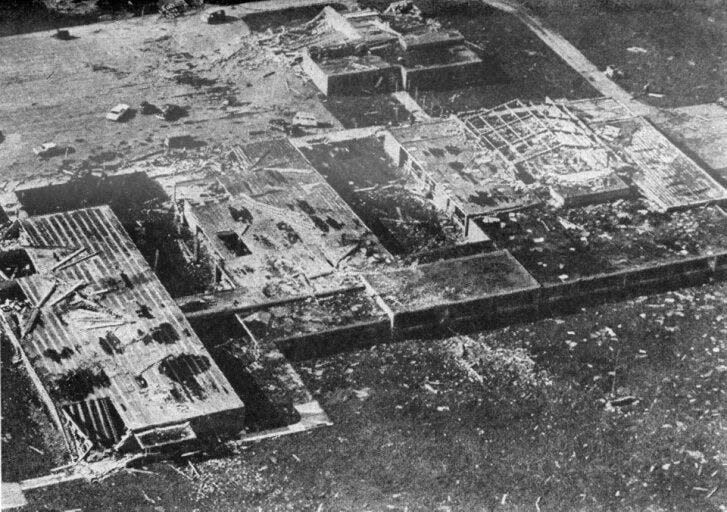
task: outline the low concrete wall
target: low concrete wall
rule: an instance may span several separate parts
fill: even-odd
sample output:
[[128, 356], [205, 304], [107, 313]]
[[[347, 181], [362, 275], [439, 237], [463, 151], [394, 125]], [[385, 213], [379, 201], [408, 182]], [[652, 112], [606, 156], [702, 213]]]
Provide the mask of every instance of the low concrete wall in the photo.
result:
[[425, 251], [415, 254], [420, 264], [430, 263], [445, 259], [459, 258], [478, 254], [489, 251], [494, 249], [494, 244], [490, 239], [478, 242], [464, 243]]
[[544, 284], [540, 291], [539, 307], [541, 313], [556, 312], [571, 309], [574, 304], [592, 303], [612, 299], [618, 299], [704, 283], [711, 279], [727, 279], [727, 252], [716, 255], [700, 256], [677, 261], [644, 266], [615, 272], [585, 277], [562, 283]]
[[363, 348], [379, 343], [390, 341], [391, 337], [391, 325], [388, 317], [379, 320], [358, 323], [339, 328], [322, 331], [299, 336], [293, 336], [274, 341], [276, 345], [290, 360], [301, 360], [322, 357], [341, 352]]
[[716, 255], [700, 256], [683, 260], [643, 266], [638, 268], [590, 276], [562, 283], [543, 285], [537, 289], [504, 293], [488, 297], [435, 305], [420, 309], [392, 313], [392, 338], [399, 339], [424, 334], [447, 327], [466, 326], [487, 329], [555, 314], [573, 311], [585, 304], [592, 304], [705, 283], [712, 279], [727, 279], [727, 252]]
[[438, 304], [415, 310], [401, 311], [393, 313], [392, 330], [392, 338], [397, 339], [405, 338], [407, 334], [445, 328], [449, 325], [470, 322], [496, 323], [501, 319], [512, 321], [530, 317], [537, 313], [538, 308], [539, 288], [527, 290], [519, 290], [490, 296]]
[[419, 68], [403, 68], [402, 72], [404, 89], [409, 91], [416, 89], [434, 89], [442, 87], [450, 87], [454, 84], [461, 85], [482, 81], [487, 73], [487, 66], [481, 61], [459, 63]]
[[727, 279], [727, 251], [714, 255], [702, 256], [580, 278], [561, 283], [545, 284], [538, 288], [506, 292], [490, 296], [436, 304], [412, 310], [394, 312], [375, 294], [375, 298], [390, 318], [358, 323], [299, 336], [290, 336], [274, 342], [292, 360], [302, 360], [365, 347], [384, 342], [450, 333], [454, 330], [485, 330], [575, 310], [586, 305], [704, 283], [711, 279]]

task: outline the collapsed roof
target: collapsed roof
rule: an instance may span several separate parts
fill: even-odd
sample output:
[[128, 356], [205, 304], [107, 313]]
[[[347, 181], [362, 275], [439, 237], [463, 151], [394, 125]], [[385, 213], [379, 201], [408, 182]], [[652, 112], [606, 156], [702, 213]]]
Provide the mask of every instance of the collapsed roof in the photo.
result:
[[202, 240], [210, 253], [219, 273], [222, 287], [244, 290], [248, 301], [261, 302], [288, 297], [305, 296], [329, 290], [347, 287], [356, 282], [351, 276], [351, 272], [386, 262], [391, 256], [343, 200], [287, 139], [276, 139], [235, 147], [236, 171], [221, 178], [226, 192], [213, 200], [198, 201], [186, 200], [183, 214], [194, 235]]
[[17, 280], [30, 306], [13, 313], [2, 313], [5, 325], [29, 360], [30, 368], [38, 377], [50, 409], [60, 418], [68, 442], [80, 452], [94, 445], [103, 448], [135, 441], [140, 448], [148, 448], [193, 439], [201, 434], [242, 431], [244, 405], [202, 344], [184, 316], [135, 246], [109, 207], [102, 206], [29, 218], [21, 221], [21, 243], [38, 273]]

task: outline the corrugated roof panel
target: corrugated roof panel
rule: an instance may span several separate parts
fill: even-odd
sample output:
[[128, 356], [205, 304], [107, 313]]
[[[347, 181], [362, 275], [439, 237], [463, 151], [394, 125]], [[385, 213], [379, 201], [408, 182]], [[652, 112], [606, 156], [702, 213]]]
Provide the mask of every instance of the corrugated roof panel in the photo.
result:
[[[161, 425], [181, 422], [225, 411], [242, 410], [243, 404], [212, 359], [171, 297], [161, 284], [112, 211], [106, 206], [29, 218], [21, 222], [25, 246], [39, 273], [20, 280], [20, 285], [30, 300], [37, 305], [55, 283], [56, 288], [41, 309], [40, 319], [22, 343], [51, 394], [61, 404], [108, 397], [115, 406], [125, 425], [132, 430], [141, 430]], [[80, 282], [84, 284], [80, 292], [54, 306], [54, 302]], [[86, 249], [54, 272], [50, 269], [79, 248]]]

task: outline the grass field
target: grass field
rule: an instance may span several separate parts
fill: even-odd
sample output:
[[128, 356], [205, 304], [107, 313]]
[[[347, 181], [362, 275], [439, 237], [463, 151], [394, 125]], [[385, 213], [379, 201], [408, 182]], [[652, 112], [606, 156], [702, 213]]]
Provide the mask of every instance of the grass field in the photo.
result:
[[559, 32], [586, 55], [600, 70], [612, 65], [622, 70], [625, 76], [616, 82], [634, 95], [640, 95], [648, 83], [648, 91], [662, 96], [642, 95], [641, 100], [659, 107], [675, 107], [715, 101], [727, 92], [727, 2], [720, 0], [687, 1], [683, 0], [651, 1], [625, 1], [626, 8], [618, 9], [598, 7], [601, 2], [577, 0], [528, 1], [535, 12], [541, 16], [548, 25]]
[[[480, 340], [496, 349], [522, 348], [535, 359], [535, 369], [552, 382], [535, 393], [525, 393], [519, 380], [486, 378], [484, 385], [473, 383], [437, 341], [411, 341], [299, 364], [298, 368], [335, 423], [333, 427], [247, 446], [231, 446], [206, 458], [177, 462], [174, 469], [164, 462], [146, 467], [151, 472], [120, 475], [101, 483], [70, 486], [31, 493], [31, 503], [60, 509], [107, 510], [410, 510], [553, 510], [684, 510], [717, 511], [727, 500], [727, 436], [725, 432], [725, 390], [727, 386], [727, 286], [722, 283], [585, 309], [575, 314], [485, 333]], [[613, 397], [634, 397], [633, 403], [619, 407], [607, 404]]]

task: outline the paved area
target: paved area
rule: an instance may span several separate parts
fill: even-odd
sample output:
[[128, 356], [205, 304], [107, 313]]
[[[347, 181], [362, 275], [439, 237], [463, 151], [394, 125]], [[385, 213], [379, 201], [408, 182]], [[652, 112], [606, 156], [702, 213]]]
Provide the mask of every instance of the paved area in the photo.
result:
[[[0, 38], [0, 129], [5, 139], [0, 145], [0, 164], [3, 181], [24, 176], [58, 172], [59, 167], [74, 168], [90, 158], [93, 164], [119, 158], [130, 159], [161, 149], [164, 138], [170, 134], [189, 134], [207, 144], [282, 135], [270, 132], [270, 119], [291, 117], [298, 110], [310, 111], [333, 128], [341, 126], [321, 105], [316, 89], [291, 68], [259, 45], [242, 19], [242, 14], [281, 7], [279, 2], [262, 2], [230, 7], [231, 22], [219, 25], [206, 25], [198, 14], [172, 20], [152, 16], [71, 28], [72, 41], [54, 39], [49, 31]], [[139, 106], [144, 100], [159, 106], [175, 104], [188, 112], [175, 122], [158, 120], [154, 115], [140, 115]], [[66, 155], [45, 161], [35, 158], [32, 147], [51, 141], [70, 149]], [[114, 123], [104, 118], [106, 112], [117, 103], [127, 103], [138, 111], [123, 123]], [[291, 1], [285, 5], [298, 6], [320, 3]]]

